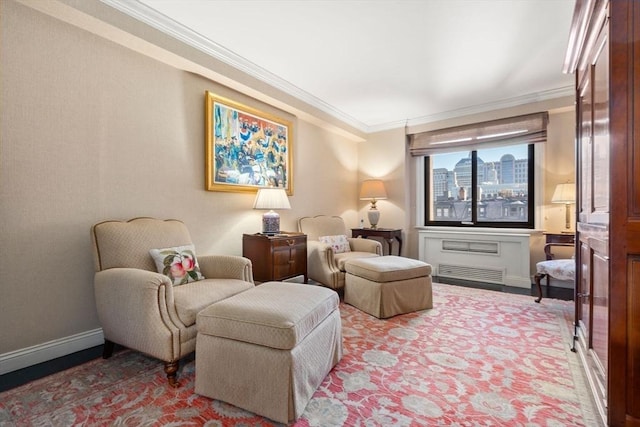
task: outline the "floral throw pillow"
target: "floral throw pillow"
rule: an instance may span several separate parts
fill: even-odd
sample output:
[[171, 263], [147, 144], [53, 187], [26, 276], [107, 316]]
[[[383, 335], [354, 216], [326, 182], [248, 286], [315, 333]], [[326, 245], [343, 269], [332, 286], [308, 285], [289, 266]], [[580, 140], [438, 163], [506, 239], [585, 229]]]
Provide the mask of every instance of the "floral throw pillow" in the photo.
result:
[[193, 245], [186, 245], [184, 246], [174, 247], [159, 249], [152, 249], [149, 251], [156, 265], [157, 271], [169, 277], [174, 285], [180, 285], [191, 282], [201, 280], [205, 278], [201, 273], [195, 253], [195, 249]]
[[342, 253], [351, 251], [349, 243], [345, 235], [335, 235], [333, 236], [320, 236], [319, 239], [320, 242], [330, 245], [333, 249], [335, 253]]

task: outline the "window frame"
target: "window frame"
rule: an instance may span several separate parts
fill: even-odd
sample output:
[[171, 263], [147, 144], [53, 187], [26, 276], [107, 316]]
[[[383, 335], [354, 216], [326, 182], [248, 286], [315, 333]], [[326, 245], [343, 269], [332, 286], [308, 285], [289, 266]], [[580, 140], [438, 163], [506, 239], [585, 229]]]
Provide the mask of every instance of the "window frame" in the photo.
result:
[[477, 178], [477, 151], [483, 147], [479, 145], [468, 147], [472, 155], [471, 173], [472, 177], [471, 190], [471, 221], [437, 221], [429, 219], [433, 206], [433, 201], [431, 193], [432, 185], [431, 186], [432, 171], [430, 164], [431, 160], [429, 155], [423, 156], [423, 178], [422, 176], [424, 195], [422, 207], [424, 226], [435, 226], [469, 228], [489, 228], [502, 229], [506, 228], [515, 229], [535, 229], [536, 222], [536, 208], [537, 202], [536, 191], [536, 170], [539, 164], [536, 160], [536, 145], [542, 144], [528, 143], [528, 165], [527, 172], [528, 176], [527, 213], [527, 221], [483, 221], [478, 219]]

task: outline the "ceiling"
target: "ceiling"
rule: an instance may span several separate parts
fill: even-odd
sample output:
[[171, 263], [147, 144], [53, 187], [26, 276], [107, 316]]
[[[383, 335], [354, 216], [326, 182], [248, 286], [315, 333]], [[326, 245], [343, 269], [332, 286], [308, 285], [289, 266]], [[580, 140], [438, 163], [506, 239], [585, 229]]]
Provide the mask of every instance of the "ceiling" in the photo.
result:
[[108, 4], [135, 3], [139, 20], [142, 15], [149, 24], [160, 23], [184, 40], [204, 40], [210, 46], [209, 53], [329, 113], [354, 127], [367, 132], [422, 123], [564, 96], [573, 95], [573, 77], [562, 72], [575, 0], [208, 0], [101, 0]]

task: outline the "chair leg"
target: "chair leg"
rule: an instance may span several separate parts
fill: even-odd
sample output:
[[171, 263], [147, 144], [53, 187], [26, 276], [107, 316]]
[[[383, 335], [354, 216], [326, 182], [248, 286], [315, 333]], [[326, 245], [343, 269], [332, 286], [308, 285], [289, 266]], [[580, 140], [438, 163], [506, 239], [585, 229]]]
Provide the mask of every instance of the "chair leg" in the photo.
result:
[[534, 301], [539, 304], [542, 298], [542, 294], [541, 281], [546, 275], [545, 273], [537, 273], [534, 277], [535, 284], [537, 285], [538, 293], [538, 298]]
[[170, 386], [174, 388], [179, 387], [179, 383], [177, 380], [177, 373], [179, 366], [179, 361], [172, 362], [165, 362], [164, 367], [165, 372]]
[[104, 343], [103, 352], [103, 359], [107, 359], [111, 357], [113, 353], [114, 349], [114, 342], [105, 339]]

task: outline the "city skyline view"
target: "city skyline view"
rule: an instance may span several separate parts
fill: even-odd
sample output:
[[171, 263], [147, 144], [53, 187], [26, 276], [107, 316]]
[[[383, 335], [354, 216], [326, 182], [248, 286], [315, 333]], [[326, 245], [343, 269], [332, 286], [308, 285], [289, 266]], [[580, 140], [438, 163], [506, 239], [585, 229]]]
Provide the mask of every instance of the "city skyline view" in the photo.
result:
[[472, 209], [476, 209], [476, 220], [481, 221], [498, 222], [502, 221], [513, 222], [528, 222], [529, 167], [530, 162], [527, 143], [513, 146], [474, 150], [476, 154], [476, 182], [477, 188], [474, 193], [472, 186], [473, 181], [472, 170], [473, 162], [472, 151], [461, 151], [431, 156], [431, 214], [431, 219], [435, 221], [473, 221]]

